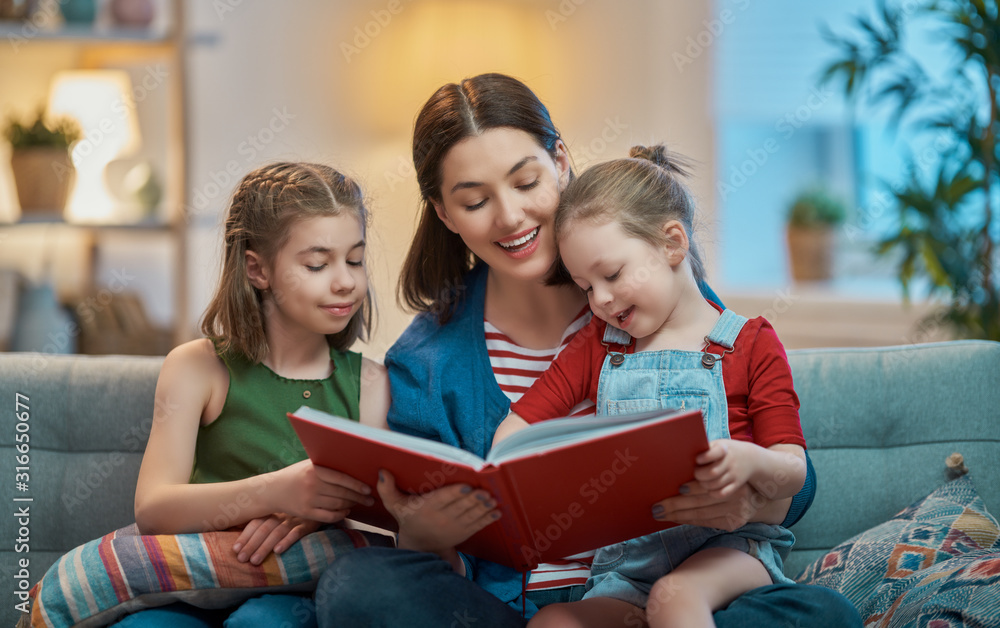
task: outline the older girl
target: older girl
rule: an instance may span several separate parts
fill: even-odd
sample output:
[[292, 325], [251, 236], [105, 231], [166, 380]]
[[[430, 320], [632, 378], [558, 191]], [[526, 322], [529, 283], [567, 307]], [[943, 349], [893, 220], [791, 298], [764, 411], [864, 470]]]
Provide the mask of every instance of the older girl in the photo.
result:
[[[232, 197], [225, 226], [222, 277], [202, 323], [206, 338], [179, 345], [166, 357], [157, 382], [154, 421], [140, 469], [135, 499], [136, 522], [142, 534], [171, 534], [209, 531], [247, 524], [234, 549], [239, 559], [259, 564], [272, 551], [280, 553], [306, 533], [344, 518], [355, 503], [372, 503], [370, 487], [340, 472], [313, 466], [285, 415], [304, 403], [372, 425], [384, 426], [388, 402], [388, 382], [384, 368], [348, 350], [356, 339], [365, 335], [371, 324], [372, 303], [365, 266], [367, 213], [359, 186], [334, 169], [320, 164], [276, 163], [259, 168], [243, 177]], [[119, 626], [215, 626], [225, 619], [227, 626], [315, 626], [312, 599], [297, 595], [265, 595], [220, 613], [178, 604], [140, 612], [125, 618]]]

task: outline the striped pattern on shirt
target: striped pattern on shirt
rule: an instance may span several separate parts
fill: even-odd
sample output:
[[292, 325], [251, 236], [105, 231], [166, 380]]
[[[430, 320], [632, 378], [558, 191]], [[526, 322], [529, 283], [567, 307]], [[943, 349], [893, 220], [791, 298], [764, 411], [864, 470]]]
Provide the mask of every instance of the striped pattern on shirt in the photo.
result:
[[[592, 316], [588, 308], [584, 308], [566, 329], [558, 346], [550, 349], [536, 350], [521, 347], [489, 322], [484, 320], [487, 349], [492, 368], [498, 385], [512, 403], [518, 400], [547, 368], [555, 358], [569, 343], [577, 332], [588, 324]], [[550, 563], [542, 563], [531, 573], [527, 587], [528, 591], [550, 589], [585, 584], [590, 572], [594, 552], [590, 551]], [[571, 416], [595, 415], [596, 408], [594, 403], [588, 399], [573, 408]]]

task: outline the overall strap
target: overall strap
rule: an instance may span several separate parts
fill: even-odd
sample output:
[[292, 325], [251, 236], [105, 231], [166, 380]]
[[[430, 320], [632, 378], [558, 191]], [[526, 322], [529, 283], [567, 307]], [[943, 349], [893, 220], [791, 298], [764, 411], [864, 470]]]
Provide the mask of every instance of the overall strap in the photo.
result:
[[632, 338], [628, 333], [609, 324], [605, 328], [603, 339], [603, 342], [607, 344], [613, 344], [627, 346], [631, 344]]
[[729, 350], [733, 349], [737, 337], [744, 325], [748, 322], [748, 318], [739, 315], [728, 309], [725, 309], [717, 322], [706, 338], [706, 340], [724, 347]]
[[[608, 324], [605, 329], [602, 343], [610, 359], [610, 364], [614, 367], [620, 366], [624, 361], [625, 357], [624, 350], [633, 342], [633, 338], [626, 332]], [[621, 351], [616, 351], [612, 350], [612, 345], [616, 345], [622, 347]]]

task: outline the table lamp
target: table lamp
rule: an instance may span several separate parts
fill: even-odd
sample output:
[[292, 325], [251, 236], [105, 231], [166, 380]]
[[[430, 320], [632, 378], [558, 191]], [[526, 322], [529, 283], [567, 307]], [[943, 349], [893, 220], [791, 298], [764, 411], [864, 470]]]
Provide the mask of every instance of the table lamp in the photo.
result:
[[107, 167], [111, 162], [134, 153], [140, 146], [139, 126], [132, 94], [132, 86], [128, 73], [122, 70], [74, 70], [56, 73], [50, 88], [48, 109], [51, 115], [71, 117], [77, 120], [84, 135], [72, 148], [71, 155], [76, 172], [75, 184], [69, 195], [64, 216], [68, 222], [83, 223], [115, 223], [118, 202], [107, 183]]

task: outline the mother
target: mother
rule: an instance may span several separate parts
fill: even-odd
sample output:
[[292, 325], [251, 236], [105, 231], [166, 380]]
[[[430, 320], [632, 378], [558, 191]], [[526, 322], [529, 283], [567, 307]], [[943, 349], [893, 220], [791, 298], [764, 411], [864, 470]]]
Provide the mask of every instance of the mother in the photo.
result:
[[[568, 152], [544, 105], [523, 83], [502, 74], [485, 74], [437, 89], [416, 118], [412, 155], [424, 204], [419, 224], [398, 285], [401, 302], [420, 313], [385, 357], [393, 388], [389, 423], [392, 429], [448, 443], [485, 456], [498, 423], [507, 415], [510, 403], [524, 391], [590, 316], [585, 295], [574, 286], [546, 280], [557, 256], [552, 226], [559, 195], [573, 175]], [[586, 563], [563, 565], [555, 572], [533, 573], [524, 600], [520, 575], [506, 567], [460, 554], [453, 547], [494, 519], [490, 497], [455, 486], [440, 488], [414, 507], [396, 489], [388, 473], [378, 489], [400, 523], [399, 549], [362, 549], [340, 558], [321, 580], [316, 599], [320, 626], [520, 626], [541, 604], [579, 599], [588, 570]], [[817, 587], [770, 585], [747, 593], [715, 616], [718, 626], [769, 625], [844, 626], [861, 623], [853, 609], [839, 594]], [[694, 482], [687, 494], [650, 505], [657, 518], [728, 529], [752, 521], [793, 524], [810, 503], [815, 488], [811, 479], [793, 502], [772, 502], [748, 489], [725, 500], [712, 498]], [[718, 300], [705, 286], [707, 297]]]

